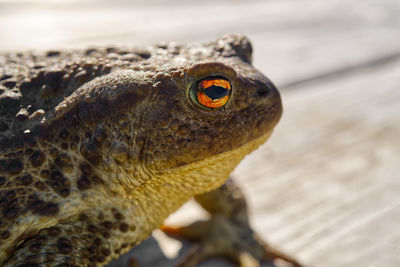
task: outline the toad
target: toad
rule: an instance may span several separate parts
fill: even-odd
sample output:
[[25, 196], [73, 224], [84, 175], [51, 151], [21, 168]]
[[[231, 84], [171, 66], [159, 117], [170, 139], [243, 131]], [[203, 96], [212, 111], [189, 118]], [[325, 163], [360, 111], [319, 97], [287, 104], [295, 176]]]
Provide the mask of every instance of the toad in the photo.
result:
[[274, 85], [251, 64], [252, 50], [250, 42], [242, 35], [226, 35], [213, 42], [194, 44], [161, 43], [150, 47], [112, 47], [40, 52], [0, 53], [0, 266], [102, 266], [147, 238], [153, 230], [160, 227], [167, 216], [193, 197], [212, 214], [211, 220], [180, 228], [163, 227], [164, 231], [198, 240], [200, 244], [181, 261], [180, 266], [193, 266], [203, 259], [217, 255], [225, 255], [242, 264], [249, 257], [259, 260], [281, 258], [297, 266], [301, 266], [295, 260], [275, 250], [257, 238], [249, 226], [245, 201], [239, 189], [232, 181], [226, 182], [234, 168], [244, 157], [266, 141], [280, 118], [282, 111], [280, 96]]

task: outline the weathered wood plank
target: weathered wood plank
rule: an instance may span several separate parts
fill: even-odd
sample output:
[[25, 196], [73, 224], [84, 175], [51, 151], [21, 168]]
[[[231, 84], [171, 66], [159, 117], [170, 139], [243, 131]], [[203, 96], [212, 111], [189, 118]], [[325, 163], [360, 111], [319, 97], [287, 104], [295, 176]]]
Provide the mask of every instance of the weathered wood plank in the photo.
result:
[[[114, 1], [112, 5], [107, 1], [40, 1], [0, 0], [0, 50], [43, 49], [108, 44], [147, 44], [163, 40], [189, 41], [211, 39], [228, 32], [242, 32], [249, 36], [255, 47], [255, 64], [282, 88], [285, 111], [281, 122], [268, 144], [247, 158], [234, 173], [249, 197], [254, 227], [271, 243], [295, 255], [305, 262], [324, 267], [349, 266], [400, 266], [400, 182], [400, 89], [400, 1], [394, 0], [272, 1], [190, 1], [177, 0], [165, 2], [160, 0], [138, 1]], [[175, 261], [166, 258], [155, 243], [151, 240], [134, 253], [144, 257], [145, 266], [169, 266]], [[192, 202], [174, 216], [170, 221], [181, 223], [193, 220], [197, 215]], [[162, 246], [167, 245], [173, 251], [172, 241], [162, 241]], [[215, 266], [222, 263], [212, 262], [204, 266]]]

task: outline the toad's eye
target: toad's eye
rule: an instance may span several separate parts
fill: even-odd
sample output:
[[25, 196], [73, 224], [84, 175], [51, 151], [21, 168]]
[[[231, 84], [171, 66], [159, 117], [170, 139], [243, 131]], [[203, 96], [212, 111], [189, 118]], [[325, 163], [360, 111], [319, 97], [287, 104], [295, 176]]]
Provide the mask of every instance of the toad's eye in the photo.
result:
[[228, 102], [231, 92], [231, 84], [227, 79], [218, 77], [208, 78], [198, 81], [194, 89], [193, 87], [192, 98], [199, 104], [204, 107], [209, 109], [213, 109], [218, 108], [224, 106]]

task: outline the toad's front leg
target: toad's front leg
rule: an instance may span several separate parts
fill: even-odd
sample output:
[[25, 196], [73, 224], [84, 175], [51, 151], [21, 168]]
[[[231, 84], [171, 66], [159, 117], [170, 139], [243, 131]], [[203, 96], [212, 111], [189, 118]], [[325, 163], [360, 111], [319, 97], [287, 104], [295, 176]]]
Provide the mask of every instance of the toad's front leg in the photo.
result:
[[197, 196], [196, 199], [201, 205], [205, 209], [211, 214], [211, 218], [206, 221], [199, 221], [187, 226], [176, 228], [165, 226], [161, 230], [172, 236], [181, 237], [196, 243], [178, 265], [180, 267], [190, 267], [195, 265], [204, 260], [215, 257], [225, 257], [235, 262], [240, 266], [247, 267], [259, 266], [259, 263], [265, 261], [274, 261], [278, 259], [282, 260], [294, 267], [299, 267], [303, 266], [293, 258], [273, 248], [259, 238], [249, 224], [246, 201], [240, 189], [230, 179], [227, 183], [215, 190], [208, 193]]

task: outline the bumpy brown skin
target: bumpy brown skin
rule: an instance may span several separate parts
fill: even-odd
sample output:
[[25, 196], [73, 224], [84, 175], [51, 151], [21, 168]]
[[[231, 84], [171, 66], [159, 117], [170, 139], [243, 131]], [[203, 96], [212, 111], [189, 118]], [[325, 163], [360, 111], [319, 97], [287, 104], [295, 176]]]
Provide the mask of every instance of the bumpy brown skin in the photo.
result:
[[[223, 184], [232, 170], [244, 156], [265, 141], [282, 114], [279, 93], [267, 78], [251, 66], [251, 45], [245, 37], [238, 35], [227, 35], [213, 42], [187, 45], [168, 43], [146, 48], [95, 48], [77, 51], [52, 51], [42, 54], [26, 53], [0, 54], [0, 266], [96, 266], [104, 264], [143, 240], [162, 223], [163, 219], [191, 197], [214, 189]], [[223, 76], [231, 81], [233, 88], [231, 99], [223, 108], [207, 111], [192, 102], [188, 95], [189, 86], [200, 79], [215, 75]]]

